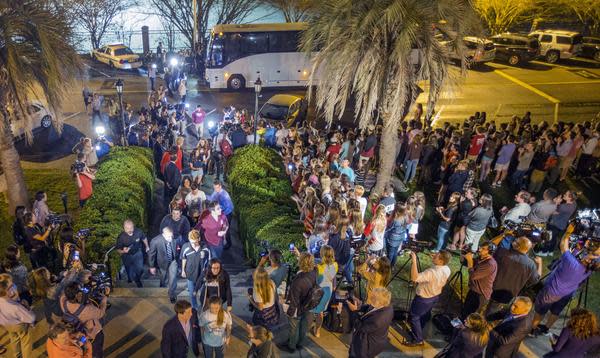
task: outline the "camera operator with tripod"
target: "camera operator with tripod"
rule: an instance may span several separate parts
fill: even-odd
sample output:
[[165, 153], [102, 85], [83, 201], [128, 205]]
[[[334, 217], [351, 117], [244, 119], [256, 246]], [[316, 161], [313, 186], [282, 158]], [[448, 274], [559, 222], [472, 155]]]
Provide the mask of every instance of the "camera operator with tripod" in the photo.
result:
[[473, 253], [469, 251], [464, 254], [464, 258], [469, 274], [469, 290], [465, 299], [461, 315], [463, 320], [472, 313], [481, 313], [485, 307], [491, 296], [494, 281], [496, 277], [498, 268], [496, 261], [492, 255], [496, 248], [493, 243], [485, 242], [480, 245], [478, 249], [478, 258], [474, 262]]
[[[545, 334], [558, 319], [561, 312], [567, 305], [581, 284], [584, 283], [593, 272], [600, 270], [600, 240], [591, 238], [586, 240], [584, 246], [580, 251], [576, 249], [572, 251], [569, 246], [570, 238], [575, 229], [575, 225], [570, 223], [565, 234], [560, 241], [560, 250], [562, 254], [560, 258], [552, 264], [553, 269], [545, 281], [542, 289], [537, 295], [535, 301], [535, 313], [533, 324], [534, 334]], [[550, 314], [545, 325], [540, 324], [549, 310]]]
[[431, 316], [431, 311], [439, 299], [443, 288], [446, 284], [451, 273], [448, 263], [450, 262], [451, 254], [446, 251], [442, 251], [431, 256], [434, 266], [429, 268], [422, 272], [419, 272], [417, 254], [412, 250], [410, 254], [412, 262], [410, 275], [411, 281], [417, 283], [416, 290], [416, 295], [410, 307], [410, 322], [413, 339], [402, 342], [402, 344], [411, 347], [424, 345], [423, 328]]

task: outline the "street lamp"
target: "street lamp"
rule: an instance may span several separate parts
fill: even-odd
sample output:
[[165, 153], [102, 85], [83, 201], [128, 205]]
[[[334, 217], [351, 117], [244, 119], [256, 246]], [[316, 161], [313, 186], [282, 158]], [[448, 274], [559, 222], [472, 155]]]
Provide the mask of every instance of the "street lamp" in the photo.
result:
[[254, 144], [257, 144], [257, 131], [258, 111], [258, 98], [260, 93], [262, 89], [262, 83], [259, 75], [257, 79], [254, 83], [255, 95], [255, 106], [254, 127]]
[[122, 129], [121, 127], [122, 132], [121, 139], [122, 145], [125, 146], [126, 145], [125, 136], [125, 128], [124, 111], [122, 98], [124, 89], [124, 82], [122, 79], [118, 79], [115, 83], [116, 92], [117, 92], [119, 98], [120, 110], [121, 123]]

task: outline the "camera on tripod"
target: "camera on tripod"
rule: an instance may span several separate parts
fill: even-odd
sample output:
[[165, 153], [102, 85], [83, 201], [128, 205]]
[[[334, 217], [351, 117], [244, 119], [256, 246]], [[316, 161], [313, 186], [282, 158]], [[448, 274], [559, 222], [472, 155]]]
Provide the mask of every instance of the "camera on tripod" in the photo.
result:
[[85, 228], [78, 230], [76, 234], [75, 235], [76, 238], [80, 240], [84, 240], [88, 238], [91, 234], [91, 232], [95, 230], [94, 228]]
[[417, 253], [423, 252], [425, 249], [430, 250], [434, 245], [434, 243], [429, 241], [409, 240], [403, 244], [402, 250], [405, 252], [410, 251]]
[[67, 221], [67, 217], [66, 216], [54, 213], [50, 213], [46, 218], [46, 223], [47, 225], [51, 225], [58, 226]]
[[517, 223], [508, 220], [504, 222], [505, 233], [516, 238], [521, 237], [527, 237], [532, 243], [534, 245], [540, 244], [550, 240], [550, 234], [545, 228], [545, 224], [539, 224], [527, 222]]

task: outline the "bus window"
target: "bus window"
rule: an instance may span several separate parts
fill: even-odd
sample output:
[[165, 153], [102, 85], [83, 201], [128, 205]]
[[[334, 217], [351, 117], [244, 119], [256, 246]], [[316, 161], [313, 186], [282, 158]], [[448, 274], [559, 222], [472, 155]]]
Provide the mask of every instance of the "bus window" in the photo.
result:
[[247, 55], [264, 53], [268, 52], [268, 40], [267, 33], [255, 33], [250, 32], [246, 33], [242, 33], [241, 50], [242, 54]]
[[244, 56], [241, 50], [242, 39], [242, 35], [238, 33], [231, 33], [226, 35], [227, 37], [224, 50], [224, 55], [225, 61], [223, 65], [226, 65]]
[[298, 46], [299, 32], [295, 31], [281, 31], [279, 32], [273, 32], [269, 33], [269, 52], [298, 52]]

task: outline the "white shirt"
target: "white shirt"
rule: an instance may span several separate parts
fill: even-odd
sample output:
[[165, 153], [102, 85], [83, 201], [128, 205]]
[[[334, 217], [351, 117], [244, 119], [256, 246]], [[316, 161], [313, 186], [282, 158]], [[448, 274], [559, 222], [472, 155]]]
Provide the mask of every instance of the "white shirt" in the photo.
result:
[[510, 210], [506, 213], [503, 219], [503, 221], [509, 220], [516, 223], [521, 223], [522, 221], [521, 217], [526, 217], [530, 214], [531, 210], [531, 206], [527, 203], [518, 203]]
[[205, 201], [206, 201], [206, 196], [204, 192], [200, 190], [198, 190], [198, 192], [195, 196], [192, 191], [186, 195], [185, 200], [186, 206], [192, 206], [193, 203], [198, 201], [201, 203]]
[[356, 199], [359, 203], [362, 218], [364, 221], [364, 218], [368, 203], [366, 198], [362, 197], [359, 197], [361, 198]]
[[435, 265], [418, 274], [417, 279], [414, 281], [418, 284], [416, 288], [416, 294], [423, 298], [431, 298], [440, 295], [443, 288], [446, 284], [451, 272], [450, 268], [446, 265], [442, 266]]
[[590, 138], [582, 145], [581, 149], [582, 153], [589, 155], [592, 155], [594, 150], [598, 143], [598, 137], [594, 136]]
[[0, 326], [5, 326], [21, 324], [33, 324], [35, 321], [35, 315], [33, 311], [27, 309], [19, 303], [5, 297], [0, 297]]
[[252, 294], [253, 300], [257, 303], [262, 303], [263, 305], [263, 309], [269, 308], [273, 306], [275, 303], [275, 295], [277, 294], [274, 283], [271, 281], [272, 290], [272, 294], [269, 301], [267, 302], [263, 302], [262, 297], [258, 295], [256, 290], [253, 291], [253, 296]]

